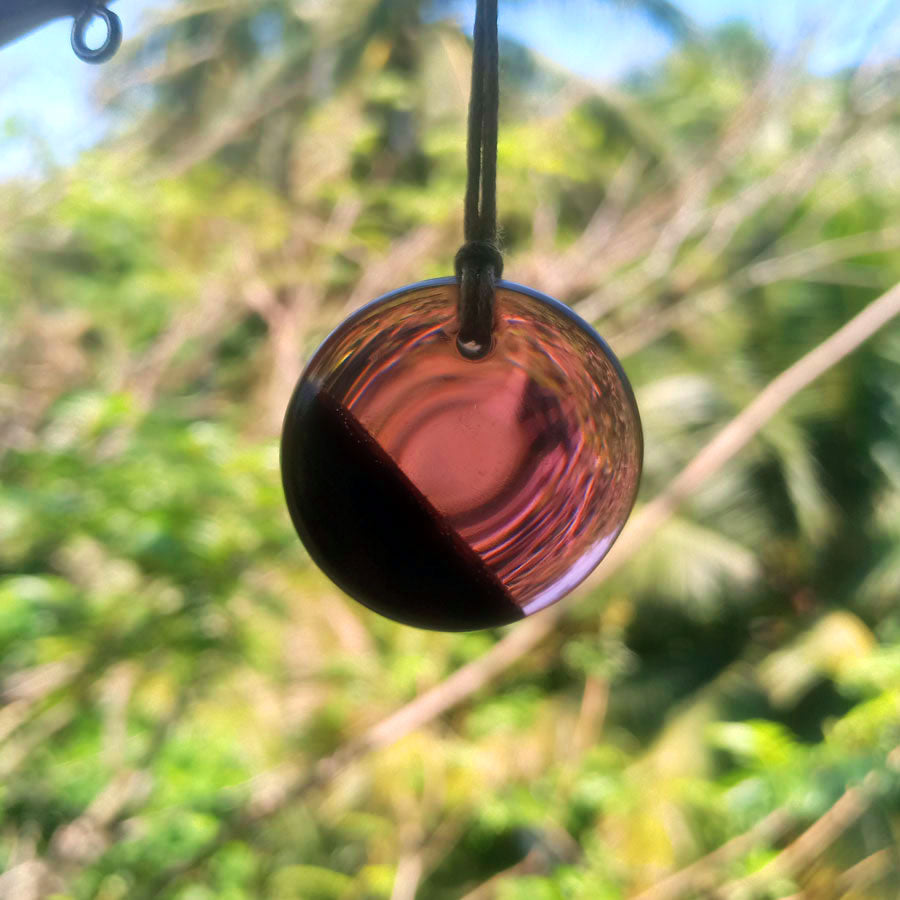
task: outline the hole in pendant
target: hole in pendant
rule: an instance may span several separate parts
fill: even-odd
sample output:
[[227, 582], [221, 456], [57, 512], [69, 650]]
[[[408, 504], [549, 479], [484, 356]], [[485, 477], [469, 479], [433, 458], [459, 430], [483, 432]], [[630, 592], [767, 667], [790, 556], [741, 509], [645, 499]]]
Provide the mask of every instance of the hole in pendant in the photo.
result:
[[467, 359], [474, 361], [483, 359], [491, 352], [493, 345], [492, 341], [486, 344], [474, 340], [470, 341], [464, 341], [457, 337], [456, 344], [458, 350], [461, 355]]

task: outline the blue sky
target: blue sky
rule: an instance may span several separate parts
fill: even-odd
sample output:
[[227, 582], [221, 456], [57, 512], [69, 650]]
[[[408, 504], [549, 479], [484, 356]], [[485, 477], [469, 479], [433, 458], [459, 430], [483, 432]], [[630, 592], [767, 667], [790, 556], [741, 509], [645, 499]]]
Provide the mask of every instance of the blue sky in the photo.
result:
[[[104, 67], [84, 64], [73, 55], [69, 44], [70, 20], [60, 20], [0, 50], [0, 135], [14, 122], [41, 136], [52, 157], [63, 162], [97, 140], [106, 125], [91, 101], [95, 80], [104, 78]], [[599, 80], [613, 79], [662, 57], [670, 47], [667, 38], [622, 1], [606, 4], [597, 0], [501, 0], [501, 30], [582, 74]], [[880, 0], [682, 0], [680, 7], [702, 27], [711, 27], [729, 20], [748, 20], [777, 47], [790, 48], [808, 28], [826, 23], [809, 63], [815, 71], [826, 73], [847, 65], [857, 59], [877, 17], [886, 4]], [[114, 7], [123, 22], [125, 39], [139, 30], [146, 13], [172, 5], [164, 0], [118, 0]], [[33, 169], [36, 147], [27, 141], [4, 141], [0, 177]], [[885, 55], [900, 56], [900, 10], [876, 31]], [[465, 27], [471, 28], [474, 4], [471, 0], [459, 0], [458, 17]]]
[[[614, 78], [664, 55], [671, 45], [661, 31], [635, 12], [626, 0], [615, 3], [602, 3], [597, 0], [519, 0], [502, 8], [501, 26], [506, 33], [536, 47], [582, 74], [598, 78]], [[890, 4], [880, 0], [703, 0], [683, 0], [677, 5], [702, 28], [711, 28], [728, 21], [746, 21], [778, 48], [790, 48], [813, 27], [826, 25], [810, 60], [811, 69], [821, 73], [827, 73], [853, 63], [858, 58], [872, 24]], [[895, 55], [900, 55], [900, 12], [890, 17], [890, 28], [881, 30], [880, 37]]]

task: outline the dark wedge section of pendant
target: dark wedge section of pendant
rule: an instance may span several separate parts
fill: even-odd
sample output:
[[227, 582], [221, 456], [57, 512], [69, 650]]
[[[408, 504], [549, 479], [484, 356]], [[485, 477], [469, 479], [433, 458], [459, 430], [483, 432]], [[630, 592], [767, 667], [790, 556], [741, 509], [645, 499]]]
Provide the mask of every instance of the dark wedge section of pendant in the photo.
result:
[[509, 624], [524, 616], [501, 582], [410, 481], [347, 408], [310, 382], [301, 383], [288, 408], [282, 440], [282, 479], [292, 521], [311, 557], [342, 590], [374, 611], [405, 624], [437, 630], [467, 631]]

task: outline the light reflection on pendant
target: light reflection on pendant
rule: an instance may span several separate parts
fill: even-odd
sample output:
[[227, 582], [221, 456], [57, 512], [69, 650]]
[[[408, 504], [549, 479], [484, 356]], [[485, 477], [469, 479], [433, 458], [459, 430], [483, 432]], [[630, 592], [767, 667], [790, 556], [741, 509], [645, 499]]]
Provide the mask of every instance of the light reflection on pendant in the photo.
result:
[[631, 387], [617, 359], [599, 336], [567, 307], [530, 289], [504, 281], [497, 283], [493, 349], [480, 360], [465, 359], [457, 347], [457, 284], [453, 277], [410, 285], [376, 300], [347, 319], [323, 343], [303, 373], [288, 407], [282, 438], [282, 478], [292, 520], [311, 557], [336, 584], [361, 603], [390, 618], [424, 628], [458, 631], [505, 625], [556, 602], [584, 579], [606, 554], [630, 514], [639, 483], [643, 450], [640, 420]]

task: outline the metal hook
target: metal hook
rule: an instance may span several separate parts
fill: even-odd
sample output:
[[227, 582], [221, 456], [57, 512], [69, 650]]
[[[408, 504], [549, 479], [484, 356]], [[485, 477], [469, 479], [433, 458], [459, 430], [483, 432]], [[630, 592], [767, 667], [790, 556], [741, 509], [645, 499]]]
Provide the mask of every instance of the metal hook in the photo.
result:
[[[116, 53], [122, 43], [122, 26], [119, 17], [105, 6], [101, 0], [92, 0], [74, 20], [71, 37], [71, 42], [73, 50], [78, 57], [85, 62], [97, 64], [107, 61]], [[105, 40], [99, 47], [93, 48], [88, 45], [85, 39], [86, 30], [95, 16], [101, 18], [105, 23], [107, 32]]]

